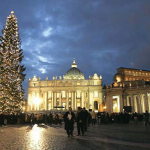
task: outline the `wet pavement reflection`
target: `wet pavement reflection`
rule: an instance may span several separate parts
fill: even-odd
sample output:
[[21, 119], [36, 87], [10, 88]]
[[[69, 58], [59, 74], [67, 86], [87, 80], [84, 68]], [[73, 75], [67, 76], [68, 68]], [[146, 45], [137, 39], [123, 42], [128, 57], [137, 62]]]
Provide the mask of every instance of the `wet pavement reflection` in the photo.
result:
[[13, 125], [7, 126], [0, 128], [0, 150], [7, 150], [5, 149], [12, 150], [63, 150], [67, 149], [76, 150], [92, 150], [90, 149], [96, 150], [101, 149], [120, 150], [148, 150], [150, 146], [150, 142], [149, 144], [150, 139], [149, 134], [150, 136], [150, 128], [149, 126], [145, 127], [143, 124], [139, 124], [135, 126], [134, 124], [122, 125], [116, 124], [90, 126], [88, 129], [88, 132], [85, 132], [85, 136], [77, 136], [76, 137], [77, 133], [76, 125], [75, 124], [74, 137], [72, 138], [70, 137], [68, 138], [64, 129], [64, 125], [54, 125], [50, 126], [45, 124], [38, 124], [40, 125], [34, 124], [36, 125]]

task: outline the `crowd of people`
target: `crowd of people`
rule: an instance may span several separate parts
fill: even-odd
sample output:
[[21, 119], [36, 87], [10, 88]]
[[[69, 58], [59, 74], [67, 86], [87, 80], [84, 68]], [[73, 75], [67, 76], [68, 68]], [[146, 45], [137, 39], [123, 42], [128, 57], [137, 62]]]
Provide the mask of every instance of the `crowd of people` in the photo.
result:
[[30, 125], [43, 123], [52, 125], [53, 124], [62, 124], [63, 119], [63, 115], [60, 111], [59, 113], [53, 113], [45, 114], [41, 113], [37, 114], [32, 113], [30, 114], [23, 114], [25, 113], [19, 114], [7, 114], [1, 113], [0, 116], [0, 126], [10, 124], [30, 124]]
[[84, 132], [86, 132], [89, 125], [90, 124], [94, 125], [97, 123], [98, 125], [108, 123], [129, 123], [130, 120], [133, 120], [135, 124], [136, 123], [139, 121], [141, 121], [145, 120], [145, 125], [146, 127], [148, 123], [150, 126], [149, 118], [149, 114], [147, 110], [145, 113], [146, 114], [137, 114], [136, 112], [132, 114], [126, 113], [128, 112], [122, 113], [113, 113], [110, 115], [107, 113], [100, 113], [102, 112], [95, 113], [93, 110], [90, 114], [85, 108], [78, 107], [76, 116], [72, 111], [72, 109], [73, 108], [69, 107], [69, 111], [65, 113], [64, 118], [65, 125], [65, 129], [67, 133], [68, 137], [73, 136], [74, 124], [75, 120], [77, 124], [77, 128], [78, 134], [77, 136], [84, 135]]
[[149, 118], [149, 114], [147, 110], [144, 114], [136, 113], [130, 114], [126, 112], [122, 113], [115, 113], [109, 114], [105, 112], [100, 112], [96, 113], [93, 111], [91, 112], [87, 111], [84, 107], [83, 109], [80, 107], [77, 108], [77, 112], [73, 112], [71, 108], [72, 107], [69, 107], [69, 111], [65, 113], [60, 112], [56, 113], [56, 112], [45, 114], [41, 113], [33, 114], [35, 113], [27, 114], [23, 114], [25, 113], [19, 114], [8, 114], [0, 113], [0, 126], [6, 125], [9, 124], [29, 124], [31, 125], [38, 124], [42, 123], [51, 125], [56, 124], [56, 125], [59, 124], [61, 125], [63, 121], [65, 123], [65, 127], [68, 136], [73, 136], [73, 132], [74, 126], [73, 126], [76, 121], [77, 125], [78, 136], [80, 135], [84, 135], [84, 134], [87, 130], [87, 129], [90, 124], [94, 126], [95, 124], [102, 125], [100, 124], [113, 123], [128, 123], [132, 121], [135, 123], [142, 122], [140, 121], [145, 121], [145, 125], [149, 124], [150, 126]]

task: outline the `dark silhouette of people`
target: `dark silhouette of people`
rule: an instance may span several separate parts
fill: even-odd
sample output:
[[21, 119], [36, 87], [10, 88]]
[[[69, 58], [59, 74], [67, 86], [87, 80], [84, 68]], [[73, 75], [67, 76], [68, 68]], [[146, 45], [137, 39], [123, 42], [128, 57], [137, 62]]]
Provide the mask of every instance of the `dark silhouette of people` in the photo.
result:
[[83, 120], [84, 118], [83, 123], [84, 131], [87, 131], [88, 119], [88, 112], [85, 108], [84, 106], [83, 110], [83, 114], [84, 116]]
[[74, 125], [75, 115], [72, 111], [72, 109], [73, 108], [69, 107], [69, 111], [65, 113], [64, 118], [65, 125], [65, 129], [67, 132], [68, 137], [70, 137], [70, 135], [73, 136]]
[[83, 124], [84, 122], [84, 114], [83, 110], [79, 107], [78, 106], [77, 114], [76, 119], [77, 117], [77, 123], [78, 137], [80, 134], [81, 131], [83, 136], [84, 134]]
[[147, 122], [150, 126], [149, 118], [149, 114], [147, 110], [146, 109], [145, 118], [145, 126], [147, 126]]

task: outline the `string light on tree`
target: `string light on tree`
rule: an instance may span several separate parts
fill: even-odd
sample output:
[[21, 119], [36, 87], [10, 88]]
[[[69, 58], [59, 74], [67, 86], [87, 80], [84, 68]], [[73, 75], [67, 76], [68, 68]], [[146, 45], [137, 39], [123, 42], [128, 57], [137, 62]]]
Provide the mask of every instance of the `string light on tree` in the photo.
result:
[[21, 112], [23, 108], [24, 98], [24, 90], [22, 86], [22, 82], [23, 82], [25, 78], [25, 74], [23, 73], [25, 69], [24, 65], [21, 64], [23, 57], [23, 52], [21, 48], [20, 40], [19, 35], [19, 31], [17, 23], [17, 19], [14, 14], [14, 11], [11, 11], [11, 14], [7, 17], [6, 24], [6, 25], [2, 31], [3, 36], [0, 39], [1, 40], [0, 47], [0, 75], [1, 73], [0, 80], [0, 111], [8, 113], [13, 113], [17, 111]]

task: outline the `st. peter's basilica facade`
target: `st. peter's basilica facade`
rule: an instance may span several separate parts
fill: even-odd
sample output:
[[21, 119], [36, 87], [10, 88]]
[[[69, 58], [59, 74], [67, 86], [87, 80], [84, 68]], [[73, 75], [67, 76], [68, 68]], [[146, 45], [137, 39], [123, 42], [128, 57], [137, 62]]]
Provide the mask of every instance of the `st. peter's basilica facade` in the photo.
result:
[[68, 109], [69, 106], [71, 106], [73, 110], [76, 110], [78, 106], [82, 107], [86, 107], [86, 109], [97, 110], [101, 110], [102, 108], [102, 77], [97, 75], [96, 72], [93, 76], [89, 76], [89, 79], [85, 79], [84, 75], [81, 70], [78, 69], [75, 60], [73, 60], [71, 67], [62, 78], [60, 75], [59, 78], [55, 77], [54, 76], [52, 80], [49, 80], [47, 76], [45, 80], [40, 79], [35, 76], [31, 79], [29, 79], [28, 88], [27, 109], [27, 111], [47, 111], [64, 110]]

